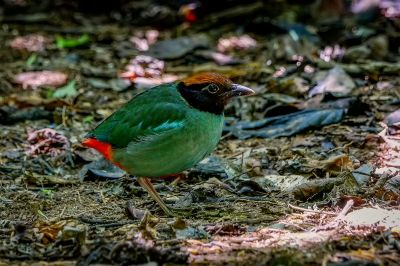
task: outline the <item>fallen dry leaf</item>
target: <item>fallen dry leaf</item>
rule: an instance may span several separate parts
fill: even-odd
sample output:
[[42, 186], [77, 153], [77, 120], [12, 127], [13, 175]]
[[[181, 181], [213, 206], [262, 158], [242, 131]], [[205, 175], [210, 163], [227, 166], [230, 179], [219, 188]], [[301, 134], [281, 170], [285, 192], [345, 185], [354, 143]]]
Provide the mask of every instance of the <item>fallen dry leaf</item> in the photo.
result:
[[257, 41], [253, 38], [248, 35], [244, 34], [246, 35], [227, 37], [229, 38], [220, 38], [218, 41], [217, 47], [218, 51], [225, 53], [226, 52], [237, 50], [245, 50], [249, 49], [254, 48], [257, 46]]
[[40, 52], [45, 50], [47, 45], [50, 43], [50, 39], [42, 35], [38, 34], [29, 34], [31, 35], [21, 36], [16, 37], [12, 40], [11, 40], [9, 44], [11, 48], [18, 50], [26, 50], [32, 52]]
[[63, 154], [70, 149], [70, 143], [68, 139], [61, 133], [49, 128], [45, 128], [38, 130], [28, 130], [28, 134], [27, 141], [28, 143], [26, 152], [28, 156], [36, 156], [42, 154], [47, 154], [51, 156], [51, 157], [55, 157]]
[[35, 89], [39, 87], [46, 86], [50, 86], [55, 87], [63, 85], [67, 82], [68, 75], [64, 73], [56, 71], [36, 71], [34, 72], [26, 72], [18, 74], [14, 77], [14, 81], [19, 84], [21, 84], [24, 89]]
[[156, 43], [157, 40], [159, 35], [159, 31], [155, 30], [148, 30], [143, 33], [139, 33], [134, 36], [133, 35], [130, 39], [130, 43], [131, 41], [139, 51], [147, 51], [152, 44]]

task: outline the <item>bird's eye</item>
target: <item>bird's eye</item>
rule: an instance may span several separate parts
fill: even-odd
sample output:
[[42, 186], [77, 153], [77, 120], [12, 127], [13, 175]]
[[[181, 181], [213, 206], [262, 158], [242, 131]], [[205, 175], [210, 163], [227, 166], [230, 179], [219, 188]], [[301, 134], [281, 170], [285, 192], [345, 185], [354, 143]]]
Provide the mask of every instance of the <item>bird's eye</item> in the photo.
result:
[[218, 92], [219, 91], [219, 87], [218, 86], [214, 84], [209, 84], [211, 85], [207, 86], [207, 89], [209, 93], [214, 94]]

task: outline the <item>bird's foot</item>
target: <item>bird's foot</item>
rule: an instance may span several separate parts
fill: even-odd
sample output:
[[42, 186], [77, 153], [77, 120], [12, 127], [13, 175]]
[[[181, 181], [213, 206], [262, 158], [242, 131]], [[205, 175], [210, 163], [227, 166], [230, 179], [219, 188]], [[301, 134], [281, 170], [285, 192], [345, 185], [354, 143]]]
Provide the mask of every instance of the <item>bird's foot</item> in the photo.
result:
[[168, 216], [176, 216], [173, 214], [175, 213], [171, 211], [161, 198], [153, 186], [150, 179], [145, 177], [138, 177], [137, 180], [139, 183], [159, 205]]

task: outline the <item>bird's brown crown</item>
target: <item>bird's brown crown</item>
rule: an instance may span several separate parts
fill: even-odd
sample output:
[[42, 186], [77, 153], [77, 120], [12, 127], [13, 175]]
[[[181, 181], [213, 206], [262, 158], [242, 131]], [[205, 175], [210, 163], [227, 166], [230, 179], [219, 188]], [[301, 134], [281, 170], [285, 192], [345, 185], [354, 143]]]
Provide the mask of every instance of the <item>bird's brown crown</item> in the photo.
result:
[[213, 73], [201, 73], [181, 80], [178, 84], [178, 89], [183, 98], [193, 107], [203, 111], [205, 111], [216, 114], [222, 114], [225, 106], [230, 99], [237, 96], [248, 95], [255, 92], [245, 87], [235, 84], [229, 79], [221, 74]]
[[207, 73], [202, 73], [188, 77], [182, 80], [182, 81], [185, 86], [202, 85], [207, 85], [212, 83], [220, 87], [221, 88], [225, 88], [229, 89], [232, 84], [232, 81], [226, 77], [220, 74], [216, 73], [206, 72]]

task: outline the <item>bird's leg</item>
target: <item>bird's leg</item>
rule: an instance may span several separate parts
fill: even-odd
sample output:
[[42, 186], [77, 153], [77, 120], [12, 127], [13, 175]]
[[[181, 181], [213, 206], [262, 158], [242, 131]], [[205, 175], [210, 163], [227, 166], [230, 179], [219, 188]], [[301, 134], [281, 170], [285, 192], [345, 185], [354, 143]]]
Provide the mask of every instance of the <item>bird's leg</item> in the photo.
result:
[[172, 186], [177, 186], [179, 182], [185, 179], [185, 175], [182, 173], [177, 174], [171, 175], [171, 176], [175, 178], [170, 184]]
[[150, 179], [145, 177], [138, 177], [137, 180], [142, 187], [146, 190], [153, 199], [154, 200], [157, 202], [167, 215], [172, 216], [174, 216], [174, 214], [167, 206], [163, 201], [153, 186]]

